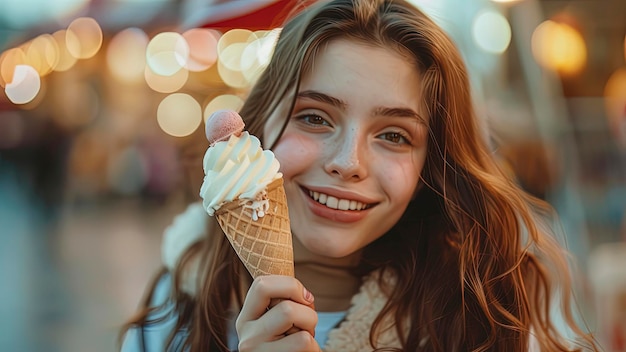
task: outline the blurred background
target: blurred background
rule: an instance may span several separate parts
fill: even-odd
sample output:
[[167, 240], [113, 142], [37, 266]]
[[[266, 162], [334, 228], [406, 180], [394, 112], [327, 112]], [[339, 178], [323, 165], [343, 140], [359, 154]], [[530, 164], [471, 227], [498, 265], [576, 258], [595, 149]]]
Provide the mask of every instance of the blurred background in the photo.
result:
[[[269, 61], [281, 22], [297, 0], [0, 0], [0, 243], [0, 351], [115, 351], [118, 328], [135, 311], [147, 283], [160, 265], [161, 233], [197, 194], [202, 177], [201, 158], [206, 148], [203, 120], [217, 108], [240, 108], [250, 86]], [[626, 55], [626, 0], [492, 0], [411, 0], [447, 30], [462, 51], [470, 71], [476, 103], [497, 156], [526, 190], [550, 202], [562, 217], [565, 242], [571, 251], [580, 283], [581, 307], [589, 324], [607, 351], [626, 351]]]

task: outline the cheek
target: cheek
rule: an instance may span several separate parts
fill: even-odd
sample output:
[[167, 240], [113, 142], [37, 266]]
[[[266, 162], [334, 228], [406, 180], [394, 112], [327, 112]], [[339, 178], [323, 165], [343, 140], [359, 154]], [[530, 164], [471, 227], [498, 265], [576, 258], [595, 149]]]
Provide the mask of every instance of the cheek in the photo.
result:
[[285, 133], [281, 138], [273, 150], [273, 151], [281, 165], [280, 170], [286, 179], [288, 179], [314, 164], [315, 160], [319, 159], [319, 143], [299, 135]]
[[412, 197], [416, 189], [424, 164], [423, 158], [419, 158], [416, 160], [397, 160], [389, 159], [385, 160], [386, 166], [378, 168], [379, 179], [383, 180], [384, 185], [383, 186], [387, 191], [388, 194], [392, 194], [394, 198], [400, 200], [408, 202]]

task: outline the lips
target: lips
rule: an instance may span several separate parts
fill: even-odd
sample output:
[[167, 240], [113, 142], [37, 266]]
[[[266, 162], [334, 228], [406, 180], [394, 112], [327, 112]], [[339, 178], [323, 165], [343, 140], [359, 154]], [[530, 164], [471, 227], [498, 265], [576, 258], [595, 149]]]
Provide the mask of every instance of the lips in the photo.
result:
[[335, 223], [353, 223], [364, 219], [373, 207], [379, 203], [365, 201], [363, 198], [357, 199], [347, 192], [338, 192], [333, 190], [333, 195], [321, 191], [321, 189], [313, 190], [302, 187], [303, 196], [308, 200], [307, 204], [311, 212], [317, 216], [324, 219], [329, 220]]

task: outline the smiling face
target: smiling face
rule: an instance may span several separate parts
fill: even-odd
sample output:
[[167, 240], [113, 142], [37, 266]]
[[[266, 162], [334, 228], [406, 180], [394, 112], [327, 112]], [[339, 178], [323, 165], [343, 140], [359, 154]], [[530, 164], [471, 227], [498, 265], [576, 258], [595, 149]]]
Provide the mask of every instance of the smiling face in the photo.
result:
[[[400, 218], [416, 190], [426, 156], [428, 123], [420, 114], [420, 74], [406, 58], [391, 50], [344, 40], [337, 40], [330, 43], [316, 58], [312, 72], [303, 77], [293, 113], [284, 132], [273, 150], [281, 164], [288, 201], [293, 233], [309, 251], [326, 257], [341, 258], [356, 252], [386, 233]], [[272, 145], [283, 121], [280, 113], [274, 113], [266, 123], [264, 145]]]

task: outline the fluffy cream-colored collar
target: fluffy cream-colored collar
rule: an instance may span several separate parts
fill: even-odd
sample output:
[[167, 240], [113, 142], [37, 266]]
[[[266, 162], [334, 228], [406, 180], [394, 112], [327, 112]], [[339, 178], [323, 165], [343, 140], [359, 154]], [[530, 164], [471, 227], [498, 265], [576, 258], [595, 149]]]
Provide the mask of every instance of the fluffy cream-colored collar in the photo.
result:
[[[388, 298], [379, 285], [380, 272], [374, 272], [365, 279], [358, 293], [352, 298], [350, 307], [345, 319], [334, 329], [329, 332], [328, 339], [324, 347], [324, 352], [336, 352], [369, 351], [374, 350], [369, 341], [370, 330], [374, 321], [384, 306]], [[192, 203], [183, 213], [179, 214], [165, 231], [162, 246], [162, 260], [166, 267], [173, 272], [181, 256], [190, 246], [204, 237], [206, 233], [208, 216], [204, 210], [201, 203]], [[387, 317], [380, 326], [376, 342], [376, 348], [401, 348], [400, 340], [392, 317]], [[193, 296], [196, 291], [197, 270], [189, 270], [184, 281], [183, 290]], [[395, 283], [395, 278], [386, 274], [383, 280], [386, 286], [392, 287]]]
[[[369, 337], [371, 328], [374, 321], [388, 300], [388, 296], [382, 291], [378, 281], [380, 274], [379, 272], [374, 272], [365, 279], [358, 293], [352, 298], [351, 305], [344, 321], [336, 328], [330, 331], [328, 335], [328, 339], [324, 347], [324, 352], [334, 352], [371, 351], [373, 348], [370, 343]], [[395, 322], [392, 317], [387, 315], [377, 331], [376, 348], [396, 348], [400, 349], [402, 347], [395, 327]], [[396, 282], [393, 277], [386, 275], [383, 279], [386, 285], [392, 285]]]

